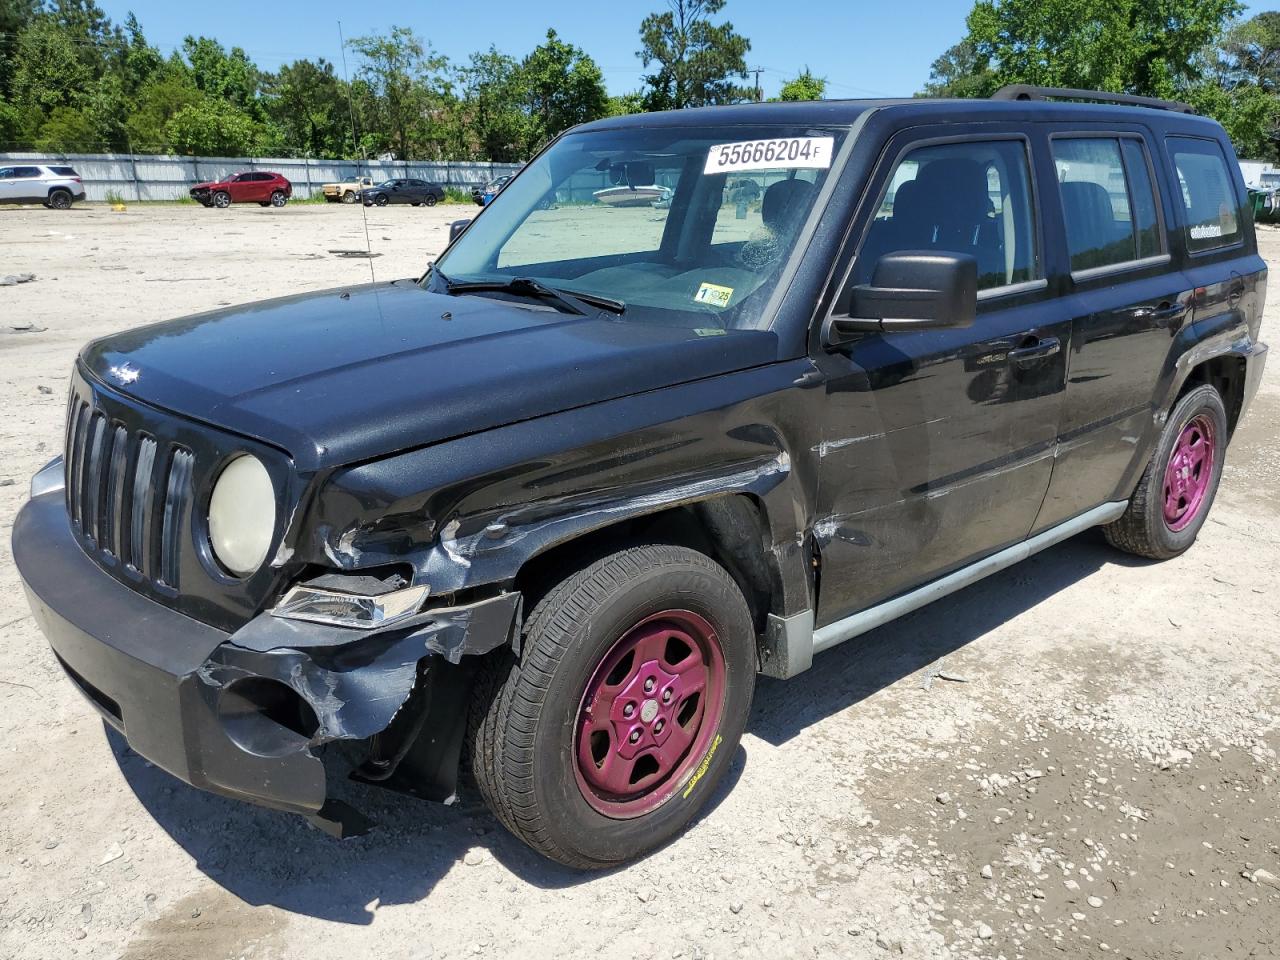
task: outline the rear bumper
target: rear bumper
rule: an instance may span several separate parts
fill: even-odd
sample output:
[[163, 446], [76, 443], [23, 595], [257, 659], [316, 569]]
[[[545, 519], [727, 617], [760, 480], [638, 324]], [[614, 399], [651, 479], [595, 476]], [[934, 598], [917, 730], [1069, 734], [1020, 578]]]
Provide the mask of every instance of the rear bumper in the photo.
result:
[[[110, 725], [122, 733], [135, 751], [187, 783], [218, 794], [307, 815], [336, 831], [324, 766], [315, 749], [336, 741], [404, 740], [384, 745], [374, 780], [386, 780], [415, 738], [456, 744], [461, 734], [442, 736], [440, 727], [460, 728], [462, 718], [438, 718], [431, 733], [400, 715], [425, 716], [433, 699], [456, 705], [456, 694], [433, 698], [433, 688], [458, 675], [449, 669], [466, 655], [485, 652], [508, 641], [516, 618], [517, 596], [504, 594], [473, 605], [425, 612], [408, 626], [389, 631], [360, 631], [287, 621], [263, 614], [230, 635], [138, 595], [100, 569], [75, 542], [64, 508], [64, 495], [60, 488], [33, 497], [18, 514], [13, 533], [13, 553], [35, 619], [69, 678]], [[454, 768], [440, 781], [437, 800], [451, 794]], [[261, 708], [264, 692], [284, 706]]]

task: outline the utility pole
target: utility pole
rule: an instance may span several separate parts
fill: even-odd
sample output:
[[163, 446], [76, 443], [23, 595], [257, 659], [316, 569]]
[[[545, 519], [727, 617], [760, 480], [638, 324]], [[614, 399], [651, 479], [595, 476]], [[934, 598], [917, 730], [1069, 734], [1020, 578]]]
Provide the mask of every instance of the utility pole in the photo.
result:
[[764, 68], [760, 67], [748, 69], [749, 73], [754, 73], [755, 77], [755, 102], [762, 102], [762, 91], [760, 85], [760, 74]]

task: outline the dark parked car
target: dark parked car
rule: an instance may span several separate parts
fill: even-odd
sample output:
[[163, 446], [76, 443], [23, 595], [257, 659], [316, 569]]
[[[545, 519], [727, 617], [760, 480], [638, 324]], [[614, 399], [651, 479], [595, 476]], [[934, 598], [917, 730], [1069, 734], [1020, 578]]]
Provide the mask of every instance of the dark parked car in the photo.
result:
[[405, 204], [433, 206], [445, 197], [445, 191], [442, 185], [419, 179], [406, 178], [389, 180], [361, 192], [361, 198], [366, 206], [385, 206], [389, 204]]
[[[1268, 348], [1258, 340], [1266, 285], [1239, 169], [1222, 127], [1162, 101], [1050, 102], [1048, 92], [1013, 88], [988, 101], [895, 100], [742, 105], [595, 121], [561, 135], [475, 219], [422, 278], [232, 308], [109, 336], [87, 345], [72, 370], [65, 453], [38, 474], [13, 530], [13, 554], [36, 618], [69, 678], [139, 754], [195, 786], [304, 815], [338, 834], [368, 825], [340, 798], [344, 774], [423, 798], [453, 798], [462, 761], [501, 823], [544, 855], [578, 867], [606, 867], [655, 849], [691, 821], [735, 762], [757, 675], [795, 677], [826, 650], [1096, 525], [1121, 550], [1159, 560], [1190, 548], [1213, 504], [1232, 434], [1255, 394]], [[596, 190], [605, 172], [614, 184], [672, 186], [667, 208], [565, 204], [552, 219], [540, 213], [550, 192]], [[747, 172], [763, 192], [742, 218], [727, 190]]]
[[197, 184], [190, 189], [190, 196], [204, 206], [223, 208], [228, 207], [233, 203], [256, 202], [261, 206], [283, 207], [292, 196], [292, 185], [282, 174], [265, 171], [253, 171], [234, 174], [217, 181]]

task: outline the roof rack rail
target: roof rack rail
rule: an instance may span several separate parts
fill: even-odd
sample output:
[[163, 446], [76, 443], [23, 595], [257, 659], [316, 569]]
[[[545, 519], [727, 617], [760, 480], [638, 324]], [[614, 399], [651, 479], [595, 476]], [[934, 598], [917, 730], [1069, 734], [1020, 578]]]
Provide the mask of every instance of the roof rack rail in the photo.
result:
[[1190, 104], [1150, 97], [1067, 88], [1044, 87], [1025, 84], [1013, 84], [1002, 87], [991, 96], [992, 100], [1020, 101], [1062, 99], [1145, 107], [1189, 114], [1198, 113]]

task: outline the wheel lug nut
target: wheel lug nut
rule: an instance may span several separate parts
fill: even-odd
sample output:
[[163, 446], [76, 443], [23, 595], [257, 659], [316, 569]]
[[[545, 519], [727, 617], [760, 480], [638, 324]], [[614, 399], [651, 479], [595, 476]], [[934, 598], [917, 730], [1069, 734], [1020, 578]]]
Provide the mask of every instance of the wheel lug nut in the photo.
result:
[[664, 727], [664, 721], [660, 718], [655, 724], [653, 730], [655, 734], [661, 733], [661, 732]]
[[640, 740], [641, 734], [639, 730], [633, 730], [630, 735], [629, 739], [631, 743], [635, 743]]
[[644, 685], [644, 690], [646, 693], [650, 693], [655, 689], [655, 683], [654, 678], [650, 677], [645, 680]]
[[672, 697], [672, 692], [669, 688], [663, 692], [662, 699], [664, 704], [670, 704]]
[[635, 712], [635, 707], [634, 703], [628, 703], [624, 705], [623, 713], [625, 718], [631, 718]]

